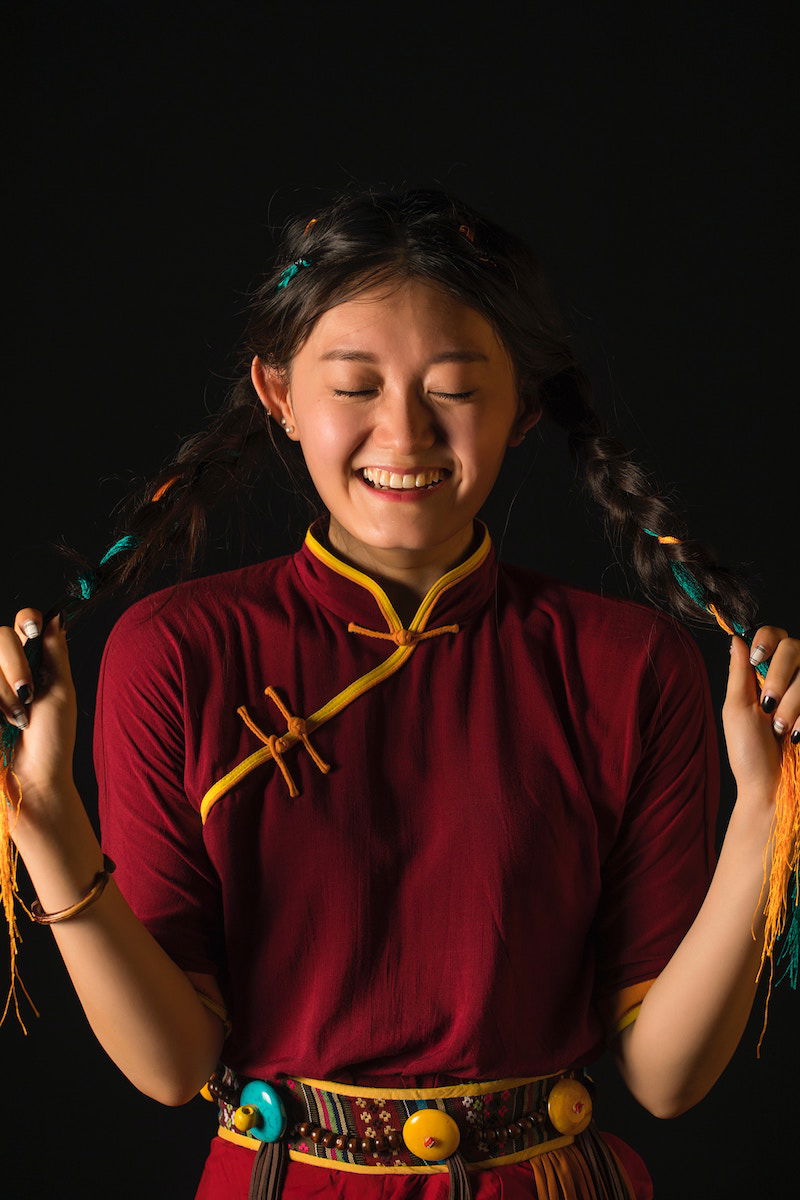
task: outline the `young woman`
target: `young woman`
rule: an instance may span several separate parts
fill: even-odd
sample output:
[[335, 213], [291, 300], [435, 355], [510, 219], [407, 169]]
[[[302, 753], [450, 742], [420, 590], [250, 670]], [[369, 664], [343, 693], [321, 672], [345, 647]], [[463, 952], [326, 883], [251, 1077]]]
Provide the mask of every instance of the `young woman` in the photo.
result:
[[[752, 1007], [765, 930], [756, 913], [782, 758], [800, 738], [800, 642], [778, 627], [753, 628], [755, 604], [743, 580], [692, 539], [592, 409], [589, 387], [535, 257], [524, 243], [448, 194], [415, 191], [344, 195], [314, 217], [290, 222], [273, 269], [254, 298], [240, 377], [225, 408], [135, 500], [103, 565], [83, 572], [68, 619], [118, 586], [140, 587], [169, 550], [185, 546], [188, 571], [210, 506], [248, 486], [271, 448], [309, 478], [323, 507], [295, 554], [173, 585], [132, 603], [105, 645], [94, 730], [102, 838], [97, 840], [71, 775], [76, 713], [64, 624], [26, 606], [0, 634], [0, 706], [20, 730], [13, 766], [23, 798], [12, 832], [96, 1037], [136, 1088], [170, 1106], [204, 1092], [219, 1104], [220, 1121], [197, 1198], [380, 1194], [387, 1197], [649, 1197], [649, 1176], [633, 1149], [595, 1126], [588, 1067], [610, 1043], [630, 1092], [655, 1116], [674, 1117], [704, 1097], [733, 1055]], [[660, 606], [607, 597], [498, 561], [487, 527], [478, 518], [506, 454], [544, 417], [560, 425], [612, 536], [627, 535], [642, 585]], [[714, 847], [719, 761], [706, 669], [686, 620], [736, 628], [723, 723], [738, 795], [718, 862]], [[40, 636], [44, 676], [36, 688], [25, 647]], [[768, 663], [761, 704], [752, 662]]]

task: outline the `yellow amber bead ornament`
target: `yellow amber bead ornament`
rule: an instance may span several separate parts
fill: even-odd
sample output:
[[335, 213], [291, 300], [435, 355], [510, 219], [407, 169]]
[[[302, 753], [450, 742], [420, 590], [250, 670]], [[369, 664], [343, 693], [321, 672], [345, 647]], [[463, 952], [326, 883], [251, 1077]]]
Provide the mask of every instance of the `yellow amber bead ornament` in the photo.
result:
[[402, 1128], [403, 1139], [408, 1149], [418, 1157], [430, 1161], [437, 1161], [448, 1158], [457, 1150], [460, 1142], [460, 1130], [451, 1116], [442, 1110], [426, 1108], [419, 1110], [408, 1117]]
[[208, 1101], [213, 1101], [214, 1097], [212, 1095], [210, 1091], [207, 1082], [200, 1090], [199, 1095], [203, 1098]]
[[233, 1123], [238, 1131], [244, 1133], [248, 1132], [259, 1121], [259, 1114], [257, 1109], [251, 1105], [245, 1105], [236, 1109], [233, 1116]]
[[558, 1081], [551, 1090], [548, 1097], [547, 1105], [549, 1120], [560, 1134], [575, 1135], [583, 1131], [590, 1123], [592, 1116], [592, 1102], [590, 1094], [585, 1086], [577, 1080], [567, 1078]]

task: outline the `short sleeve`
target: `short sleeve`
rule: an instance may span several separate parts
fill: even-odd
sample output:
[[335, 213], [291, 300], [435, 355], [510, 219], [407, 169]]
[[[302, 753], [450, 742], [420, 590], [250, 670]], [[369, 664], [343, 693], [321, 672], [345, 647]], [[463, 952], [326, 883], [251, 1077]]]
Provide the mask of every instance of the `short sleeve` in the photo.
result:
[[181, 640], [153, 615], [151, 596], [132, 605], [114, 625], [104, 649], [99, 675], [93, 742], [102, 846], [116, 864], [115, 880], [131, 909], [180, 968], [219, 976], [222, 958], [220, 881], [204, 845], [200, 814], [188, 797], [183, 783], [186, 757], [186, 668]]
[[596, 919], [596, 992], [602, 995], [657, 976], [668, 963], [692, 923], [705, 898], [716, 864], [716, 822], [719, 803], [720, 769], [716, 726], [706, 667], [697, 643], [685, 627], [660, 617], [653, 629], [635, 697], [637, 705], [633, 740], [638, 749], [630, 776], [624, 811], [618, 834], [602, 868], [602, 891]]

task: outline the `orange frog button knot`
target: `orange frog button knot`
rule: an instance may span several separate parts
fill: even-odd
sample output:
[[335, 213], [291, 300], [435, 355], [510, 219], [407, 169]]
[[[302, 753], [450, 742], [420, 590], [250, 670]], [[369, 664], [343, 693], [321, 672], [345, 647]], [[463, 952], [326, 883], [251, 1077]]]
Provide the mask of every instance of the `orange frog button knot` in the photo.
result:
[[460, 1132], [456, 1123], [449, 1114], [439, 1109], [431, 1109], [425, 1108], [411, 1114], [405, 1122], [402, 1131], [403, 1140], [410, 1151], [418, 1157], [430, 1161], [444, 1160], [454, 1154], [460, 1144]]
[[590, 1123], [592, 1116], [592, 1102], [590, 1094], [583, 1084], [573, 1079], [562, 1079], [557, 1082], [549, 1093], [547, 1105], [549, 1119], [557, 1131], [562, 1134], [575, 1135], [583, 1131]]
[[410, 630], [405, 629], [401, 629], [395, 632], [395, 640], [398, 645], [401, 646], [413, 645], [417, 639], [414, 633]]
[[291, 716], [288, 720], [288, 732], [302, 739], [307, 735], [307, 728], [306, 721], [302, 718], [295, 716]]

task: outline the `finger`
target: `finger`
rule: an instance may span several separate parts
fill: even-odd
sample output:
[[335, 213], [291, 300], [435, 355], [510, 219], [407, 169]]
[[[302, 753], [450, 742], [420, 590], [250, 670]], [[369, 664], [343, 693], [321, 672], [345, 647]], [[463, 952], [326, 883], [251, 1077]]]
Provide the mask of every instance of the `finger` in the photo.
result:
[[782, 640], [788, 637], [788, 631], [779, 627], [764, 625], [757, 629], [751, 643], [750, 660], [751, 665], [755, 666], [771, 657]]
[[29, 640], [40, 635], [42, 628], [42, 611], [32, 608], [23, 608], [16, 615], [14, 628], [21, 640]]
[[800, 716], [800, 667], [798, 667], [790, 679], [777, 707], [772, 713], [772, 722], [775, 733], [781, 738], [797, 721]]
[[16, 632], [9, 627], [3, 625], [0, 629], [0, 708], [7, 719], [23, 729], [28, 727], [28, 718], [24, 705], [30, 702], [33, 690], [33, 681], [29, 665]]
[[746, 707], [758, 704], [759, 692], [755, 673], [749, 664], [749, 649], [746, 641], [737, 635], [732, 635], [728, 682], [725, 700], [725, 705], [734, 704]]
[[[800, 666], [800, 640], [787, 636], [779, 643], [771, 659], [761, 692], [761, 706], [766, 713], [775, 714]], [[791, 717], [792, 722], [798, 713], [793, 713]]]

